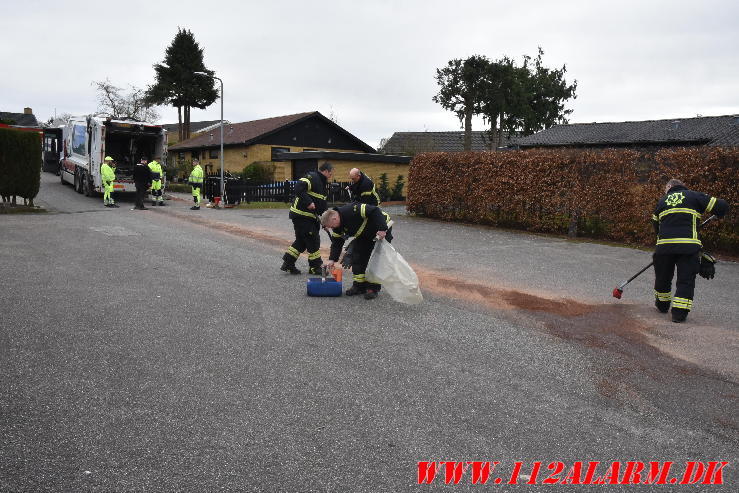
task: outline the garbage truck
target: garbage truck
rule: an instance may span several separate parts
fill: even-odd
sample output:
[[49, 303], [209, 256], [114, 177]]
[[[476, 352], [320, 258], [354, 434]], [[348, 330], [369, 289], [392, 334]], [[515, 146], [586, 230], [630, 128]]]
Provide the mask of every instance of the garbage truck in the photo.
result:
[[77, 192], [90, 196], [103, 191], [100, 169], [106, 156], [112, 157], [116, 163], [116, 180], [114, 184], [114, 192], [134, 192], [133, 168], [140, 160], [142, 156], [150, 160], [156, 157], [161, 157], [160, 163], [166, 163], [167, 140], [166, 131], [161, 125], [125, 119], [117, 119], [92, 115], [72, 117], [63, 128], [63, 156], [60, 167], [61, 182], [72, 184]]

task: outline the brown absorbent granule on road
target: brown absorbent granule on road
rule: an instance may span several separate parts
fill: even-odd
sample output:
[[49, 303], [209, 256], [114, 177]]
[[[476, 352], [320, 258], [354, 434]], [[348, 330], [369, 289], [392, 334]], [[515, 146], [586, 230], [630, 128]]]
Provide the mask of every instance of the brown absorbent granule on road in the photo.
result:
[[[266, 244], [284, 252], [294, 239], [292, 237], [282, 236], [269, 232], [260, 231], [244, 227], [236, 224], [223, 222], [217, 222], [198, 216], [174, 212], [162, 217], [172, 217], [222, 232], [236, 236], [248, 238]], [[325, 246], [321, 251], [323, 255], [328, 255], [329, 251]]]
[[468, 281], [420, 268], [414, 267], [419, 278], [420, 285], [426, 290], [430, 290], [440, 294], [478, 303], [490, 308], [501, 309], [518, 309], [545, 312], [566, 317], [577, 317], [593, 311], [595, 307], [569, 299], [550, 299], [526, 292], [516, 290], [500, 288], [478, 282]]

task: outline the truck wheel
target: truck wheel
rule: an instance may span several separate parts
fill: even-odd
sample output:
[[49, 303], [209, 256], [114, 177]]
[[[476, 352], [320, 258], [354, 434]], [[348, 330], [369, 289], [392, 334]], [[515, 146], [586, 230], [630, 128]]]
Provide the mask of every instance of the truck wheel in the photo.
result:
[[75, 180], [74, 187], [76, 192], [81, 194], [83, 190], [82, 189], [82, 180], [83, 176], [82, 173], [78, 172], [76, 173], [75, 174]]
[[82, 174], [82, 182], [83, 194], [88, 197], [92, 197], [92, 186], [89, 178], [86, 174]]

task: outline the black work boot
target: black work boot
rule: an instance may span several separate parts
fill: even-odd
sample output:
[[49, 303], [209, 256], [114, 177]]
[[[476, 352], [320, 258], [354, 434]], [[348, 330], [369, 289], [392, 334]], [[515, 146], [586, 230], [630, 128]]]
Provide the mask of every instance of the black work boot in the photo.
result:
[[655, 300], [655, 306], [661, 314], [662, 313], [666, 313], [668, 312], [670, 307], [670, 303], [669, 301], [665, 301]]
[[301, 274], [301, 271], [295, 267], [295, 264], [287, 261], [283, 261], [283, 263], [279, 270], [281, 270], [289, 273], [295, 275]]
[[377, 298], [379, 294], [376, 290], [370, 289], [368, 289], [364, 295], [364, 299], [369, 300]]
[[676, 323], [681, 323], [685, 321], [689, 312], [690, 311], [682, 308], [677, 308], [673, 307], [671, 312], [672, 316], [672, 321]]
[[352, 296], [362, 294], [364, 294], [366, 290], [364, 287], [356, 283], [352, 283], [354, 284], [345, 292], [346, 296]]
[[321, 276], [323, 275], [322, 270], [322, 262], [321, 264], [317, 264], [309, 265], [309, 267], [308, 274]]

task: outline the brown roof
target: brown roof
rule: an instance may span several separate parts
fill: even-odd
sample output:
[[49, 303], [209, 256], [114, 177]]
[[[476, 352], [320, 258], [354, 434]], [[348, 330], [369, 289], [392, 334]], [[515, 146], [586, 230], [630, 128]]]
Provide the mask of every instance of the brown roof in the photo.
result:
[[[190, 122], [190, 132], [194, 133], [198, 132], [204, 128], [220, 123], [220, 120], [214, 120], [210, 121]], [[173, 123], [171, 124], [163, 124], [162, 127], [166, 129], [168, 133], [178, 132], [179, 123]], [[224, 121], [224, 125], [228, 125], [228, 122]]]
[[[247, 144], [256, 139], [264, 136], [286, 126], [297, 122], [312, 115], [319, 114], [318, 112], [308, 112], [238, 123], [224, 125], [224, 145]], [[192, 138], [178, 143], [168, 148], [171, 150], [177, 150], [216, 146], [220, 144], [220, 130], [217, 129], [210, 132], [203, 133]]]

